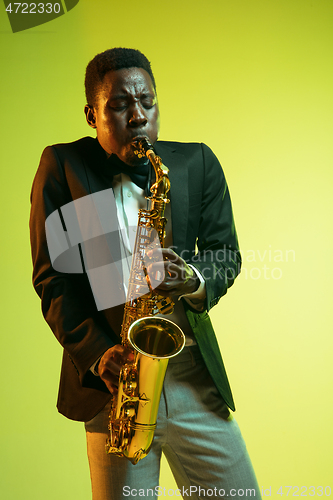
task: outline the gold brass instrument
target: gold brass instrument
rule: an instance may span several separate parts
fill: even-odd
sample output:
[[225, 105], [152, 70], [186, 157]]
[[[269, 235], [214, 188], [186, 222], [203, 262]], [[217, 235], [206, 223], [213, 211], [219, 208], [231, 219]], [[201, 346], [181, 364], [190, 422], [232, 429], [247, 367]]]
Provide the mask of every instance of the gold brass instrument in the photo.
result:
[[168, 360], [179, 353], [185, 345], [185, 337], [181, 329], [172, 321], [153, 316], [158, 313], [168, 314], [173, 312], [174, 303], [171, 298], [159, 296], [152, 290], [146, 268], [147, 252], [156, 242], [157, 237], [160, 247], [164, 246], [165, 227], [166, 221], [164, 214], [165, 207], [168, 202], [167, 194], [170, 188], [168, 169], [154, 152], [147, 139], [141, 139], [136, 142], [136, 154], [140, 157], [147, 156], [154, 168], [157, 181], [151, 186], [150, 210], [140, 209], [137, 230], [121, 333], [122, 344], [133, 349], [134, 361], [124, 364], [120, 374], [118, 392], [112, 400], [109, 425], [110, 435], [106, 445], [106, 451], [128, 459], [134, 464], [147, 455], [151, 446], [155, 429], [160, 398]]

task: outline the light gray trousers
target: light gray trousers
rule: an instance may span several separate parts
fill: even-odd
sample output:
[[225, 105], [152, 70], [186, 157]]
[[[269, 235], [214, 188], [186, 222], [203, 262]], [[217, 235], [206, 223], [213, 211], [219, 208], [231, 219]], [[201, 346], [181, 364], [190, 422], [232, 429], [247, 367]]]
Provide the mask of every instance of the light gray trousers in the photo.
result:
[[[197, 345], [183, 349], [182, 353], [169, 361], [159, 408], [157, 428], [151, 450], [147, 456], [134, 465], [124, 458], [106, 454], [105, 445], [108, 434], [107, 428], [110, 405], [106, 406], [97, 416], [85, 424], [86, 429], [88, 453], [92, 484], [93, 500], [117, 500], [139, 498], [156, 498], [175, 497], [194, 500], [212, 498], [232, 498], [236, 499], [253, 498], [260, 499], [260, 492], [247, 450], [238, 426], [218, 392], [203, 361]], [[161, 452], [165, 454], [179, 489], [163, 489], [158, 486], [159, 482]]]

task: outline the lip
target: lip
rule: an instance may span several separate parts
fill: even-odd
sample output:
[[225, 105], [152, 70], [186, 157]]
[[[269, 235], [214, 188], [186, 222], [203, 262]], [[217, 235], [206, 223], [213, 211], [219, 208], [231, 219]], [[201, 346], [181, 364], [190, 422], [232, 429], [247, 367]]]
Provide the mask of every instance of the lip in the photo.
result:
[[150, 140], [148, 136], [146, 135], [135, 135], [135, 136], [131, 138], [131, 142], [138, 141], [138, 140], [145, 139]]

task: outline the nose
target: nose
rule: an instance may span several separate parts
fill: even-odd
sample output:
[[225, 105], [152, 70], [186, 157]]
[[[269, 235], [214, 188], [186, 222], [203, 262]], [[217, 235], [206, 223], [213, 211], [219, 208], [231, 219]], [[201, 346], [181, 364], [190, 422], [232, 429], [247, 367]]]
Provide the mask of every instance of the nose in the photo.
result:
[[132, 111], [131, 117], [129, 119], [129, 125], [134, 128], [137, 127], [144, 126], [146, 125], [148, 121], [146, 116], [143, 110], [141, 105], [139, 103], [135, 103], [131, 111]]

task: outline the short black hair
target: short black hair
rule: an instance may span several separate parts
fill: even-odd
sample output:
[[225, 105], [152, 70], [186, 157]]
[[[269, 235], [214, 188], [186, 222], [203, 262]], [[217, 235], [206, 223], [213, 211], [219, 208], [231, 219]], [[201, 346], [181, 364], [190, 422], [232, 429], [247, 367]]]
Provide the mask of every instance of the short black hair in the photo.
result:
[[108, 72], [126, 68], [137, 67], [146, 70], [151, 77], [153, 85], [156, 91], [156, 85], [149, 60], [139, 50], [126, 48], [117, 47], [115, 48], [109, 49], [95, 56], [87, 65], [85, 79], [85, 88], [87, 104], [94, 107], [96, 103], [96, 98], [105, 75]]

